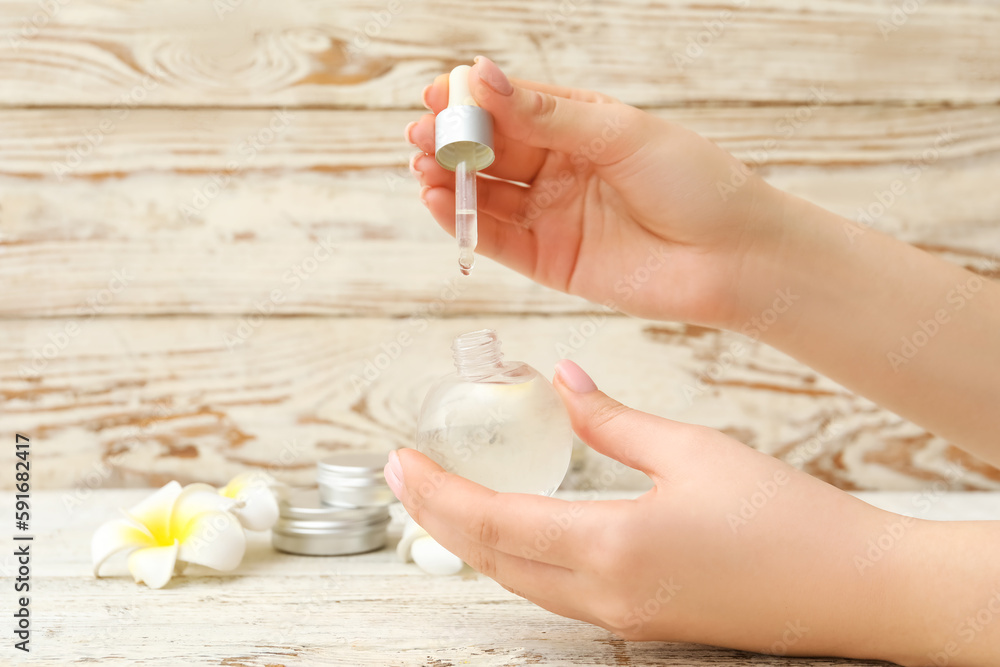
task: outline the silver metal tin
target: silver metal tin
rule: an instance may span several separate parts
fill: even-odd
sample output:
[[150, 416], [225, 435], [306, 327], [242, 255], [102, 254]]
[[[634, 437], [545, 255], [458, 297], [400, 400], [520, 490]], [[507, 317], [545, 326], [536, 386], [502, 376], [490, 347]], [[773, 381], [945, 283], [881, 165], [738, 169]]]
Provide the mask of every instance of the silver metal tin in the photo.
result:
[[474, 168], [478, 171], [487, 168], [495, 160], [493, 120], [491, 115], [482, 108], [472, 105], [462, 105], [447, 108], [438, 113], [435, 120], [435, 158], [439, 165], [451, 171], [455, 170], [460, 156], [471, 154]]
[[349, 453], [326, 458], [317, 463], [317, 479], [321, 501], [330, 506], [347, 508], [370, 507], [386, 507], [396, 500], [384, 477], [383, 469], [388, 460], [386, 454], [360, 453]]
[[387, 507], [375, 507], [346, 509], [327, 506], [321, 502], [317, 488], [306, 488], [289, 491], [279, 501], [279, 519], [272, 529], [272, 544], [277, 550], [302, 555], [321, 555], [326, 556], [362, 553], [379, 549], [385, 546], [390, 515]]

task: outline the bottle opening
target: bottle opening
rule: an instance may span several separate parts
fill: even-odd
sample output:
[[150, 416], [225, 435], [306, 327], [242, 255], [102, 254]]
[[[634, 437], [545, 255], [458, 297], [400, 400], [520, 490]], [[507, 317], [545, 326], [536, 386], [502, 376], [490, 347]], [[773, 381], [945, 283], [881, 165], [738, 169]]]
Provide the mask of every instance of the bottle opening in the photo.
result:
[[458, 335], [452, 345], [454, 362], [459, 375], [467, 379], [477, 379], [490, 375], [503, 365], [503, 355], [501, 349], [501, 343], [495, 331], [490, 329], [485, 329]]

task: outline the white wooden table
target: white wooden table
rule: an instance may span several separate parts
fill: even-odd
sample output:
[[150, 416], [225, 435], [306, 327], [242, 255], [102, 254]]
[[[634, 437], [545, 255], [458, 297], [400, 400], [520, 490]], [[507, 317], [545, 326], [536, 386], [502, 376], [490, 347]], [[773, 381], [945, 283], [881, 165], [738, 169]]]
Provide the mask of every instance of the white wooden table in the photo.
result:
[[[267, 533], [252, 534], [246, 558], [235, 572], [222, 574], [195, 565], [160, 591], [133, 584], [122, 559], [106, 565], [109, 578], [92, 578], [88, 543], [95, 527], [143, 497], [149, 490], [99, 490], [81, 505], [69, 511], [60, 490], [33, 494], [32, 636], [30, 657], [13, 649], [10, 631], [5, 629], [0, 664], [61, 665], [96, 662], [111, 665], [223, 665], [247, 667], [282, 665], [430, 665], [436, 667], [459, 665], [754, 665], [793, 666], [874, 665], [879, 663], [824, 659], [786, 659], [685, 644], [626, 642], [599, 628], [554, 615], [508, 593], [492, 580], [472, 572], [454, 577], [433, 577], [397, 560], [392, 549], [351, 557], [298, 557], [272, 551]], [[955, 493], [934, 498], [927, 512], [915, 513], [913, 493], [873, 493], [860, 495], [879, 506], [930, 518], [1000, 518], [1000, 493]], [[3, 613], [12, 606], [13, 549], [3, 549]]]

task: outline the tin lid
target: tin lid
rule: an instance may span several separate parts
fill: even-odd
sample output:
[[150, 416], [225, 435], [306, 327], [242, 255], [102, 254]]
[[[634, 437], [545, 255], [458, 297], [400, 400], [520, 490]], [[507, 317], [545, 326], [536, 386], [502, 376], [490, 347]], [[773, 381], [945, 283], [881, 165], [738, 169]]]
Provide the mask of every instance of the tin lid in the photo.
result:
[[321, 484], [332, 486], [386, 486], [383, 470], [388, 461], [388, 453], [353, 452], [340, 454], [322, 459], [317, 464], [317, 481]]
[[292, 490], [284, 494], [279, 503], [280, 521], [276, 528], [285, 532], [340, 532], [369, 527], [382, 529], [388, 522], [390, 517], [388, 507], [375, 507], [345, 508], [329, 506], [322, 503], [318, 488], [309, 487]]

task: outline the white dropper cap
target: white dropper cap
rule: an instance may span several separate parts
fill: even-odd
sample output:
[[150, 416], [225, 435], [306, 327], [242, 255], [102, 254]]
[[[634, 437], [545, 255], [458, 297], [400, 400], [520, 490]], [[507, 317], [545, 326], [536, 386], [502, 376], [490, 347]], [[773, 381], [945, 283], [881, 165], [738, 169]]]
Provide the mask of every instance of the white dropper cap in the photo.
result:
[[479, 106], [471, 94], [468, 83], [468, 75], [472, 68], [467, 65], [461, 65], [454, 68], [449, 76], [449, 94], [448, 107], [469, 106]]
[[493, 120], [489, 113], [478, 106], [469, 89], [468, 79], [471, 66], [462, 65], [453, 69], [449, 76], [449, 98], [448, 107], [437, 115], [435, 120], [436, 160], [442, 167], [454, 171], [459, 161], [465, 159], [476, 171], [484, 169], [492, 163], [495, 157], [494, 149]]

